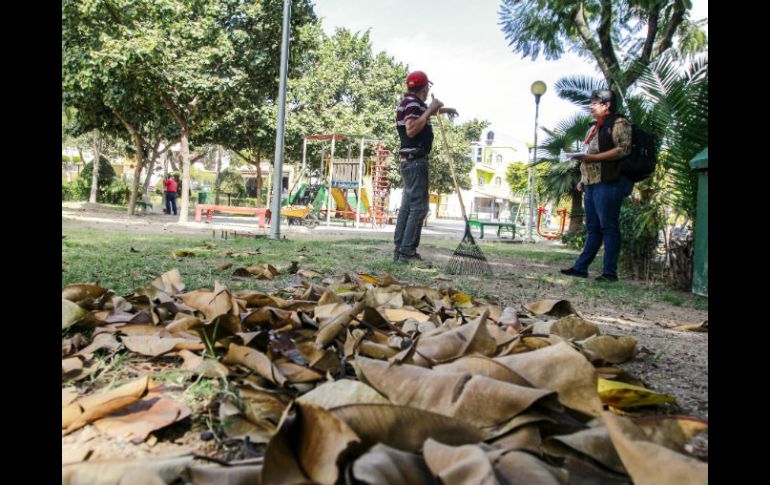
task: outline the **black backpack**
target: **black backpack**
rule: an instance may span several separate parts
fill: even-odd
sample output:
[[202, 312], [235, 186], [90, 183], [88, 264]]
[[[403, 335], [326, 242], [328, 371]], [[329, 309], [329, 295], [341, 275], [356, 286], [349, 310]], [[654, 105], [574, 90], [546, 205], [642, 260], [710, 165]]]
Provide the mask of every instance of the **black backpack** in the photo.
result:
[[621, 173], [627, 177], [633, 182], [638, 182], [648, 178], [655, 172], [657, 161], [657, 150], [658, 145], [656, 137], [648, 133], [635, 124], [632, 124], [632, 144], [631, 153], [626, 157], [620, 160], [621, 164]]
[[632, 124], [632, 144], [631, 153], [621, 161], [621, 172], [633, 182], [639, 182], [651, 176], [655, 171], [657, 163], [657, 141], [655, 137], [634, 124]]

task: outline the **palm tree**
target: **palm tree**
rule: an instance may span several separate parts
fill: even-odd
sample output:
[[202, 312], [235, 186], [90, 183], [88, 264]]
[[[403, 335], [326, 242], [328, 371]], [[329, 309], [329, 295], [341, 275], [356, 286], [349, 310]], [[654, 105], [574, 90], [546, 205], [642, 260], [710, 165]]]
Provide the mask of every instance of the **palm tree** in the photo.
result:
[[557, 203], [568, 196], [571, 200], [570, 221], [567, 233], [574, 234], [579, 232], [583, 224], [582, 201], [582, 193], [577, 190], [577, 185], [580, 180], [579, 161], [575, 160], [565, 161], [560, 160], [561, 151], [570, 152], [582, 150], [584, 138], [592, 118], [582, 113], [577, 113], [572, 117], [557, 123], [555, 130], [543, 129], [547, 136], [542, 145], [538, 147], [538, 164], [544, 164], [548, 167], [542, 179], [546, 188], [546, 194], [548, 198]]

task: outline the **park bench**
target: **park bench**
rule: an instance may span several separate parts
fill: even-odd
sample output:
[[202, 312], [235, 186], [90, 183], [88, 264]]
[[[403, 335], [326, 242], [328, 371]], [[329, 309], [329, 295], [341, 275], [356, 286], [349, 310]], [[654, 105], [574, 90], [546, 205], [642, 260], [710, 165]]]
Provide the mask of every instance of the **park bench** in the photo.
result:
[[482, 221], [470, 219], [469, 218], [468, 223], [471, 228], [475, 227], [479, 229], [480, 233], [479, 239], [483, 239], [484, 235], [484, 227], [487, 226], [493, 227], [497, 227], [497, 236], [502, 238], [501, 234], [504, 229], [512, 233], [512, 238], [515, 237], [515, 224], [511, 222], [504, 222]]
[[136, 200], [135, 205], [135, 211], [147, 213], [147, 212], [152, 211], [153, 207], [154, 206], [150, 203], [140, 200]]
[[206, 223], [210, 223], [212, 220], [214, 212], [223, 212], [245, 214], [256, 214], [258, 217], [258, 224], [260, 228], [264, 228], [266, 221], [270, 219], [270, 210], [266, 208], [240, 207], [220, 205], [202, 204], [196, 205], [195, 222], [202, 222], [202, 213], [206, 211]]

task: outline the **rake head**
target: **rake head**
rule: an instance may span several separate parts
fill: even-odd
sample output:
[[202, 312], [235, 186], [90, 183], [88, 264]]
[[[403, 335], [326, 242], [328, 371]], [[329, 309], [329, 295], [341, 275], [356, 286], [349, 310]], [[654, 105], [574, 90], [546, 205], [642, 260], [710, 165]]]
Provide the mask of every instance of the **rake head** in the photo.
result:
[[469, 225], [466, 223], [465, 234], [461, 242], [454, 252], [444, 271], [449, 274], [469, 274], [492, 275], [493, 272], [486, 258], [472, 236]]

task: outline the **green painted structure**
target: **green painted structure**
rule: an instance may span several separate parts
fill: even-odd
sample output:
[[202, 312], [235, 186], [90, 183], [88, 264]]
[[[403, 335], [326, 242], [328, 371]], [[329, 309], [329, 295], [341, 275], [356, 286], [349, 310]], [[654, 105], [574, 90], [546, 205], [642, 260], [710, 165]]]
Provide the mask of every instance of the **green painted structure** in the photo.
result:
[[705, 148], [689, 162], [691, 170], [698, 171], [698, 184], [694, 251], [692, 292], [701, 295], [708, 297], [708, 148]]

